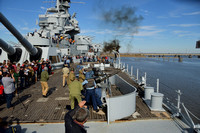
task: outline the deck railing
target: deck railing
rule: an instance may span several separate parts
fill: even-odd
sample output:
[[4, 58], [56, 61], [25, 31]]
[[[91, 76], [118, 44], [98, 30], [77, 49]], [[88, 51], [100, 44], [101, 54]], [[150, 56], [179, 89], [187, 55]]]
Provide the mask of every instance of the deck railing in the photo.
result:
[[[181, 93], [179, 89], [178, 91], [176, 91], [178, 95], [177, 101], [177, 105], [173, 104], [169, 98], [165, 97], [164, 96], [163, 102], [163, 106], [164, 106], [172, 113], [172, 117], [182, 117], [182, 118], [190, 127], [192, 129], [198, 133], [200, 133], [200, 124], [195, 124], [192, 118], [190, 117], [193, 116], [198, 122], [200, 119], [200, 118], [198, 118], [190, 111], [184, 106], [184, 102], [183, 104], [180, 99]], [[137, 69], [137, 73], [135, 77], [133, 74], [133, 68], [131, 65], [131, 73], [129, 73], [128, 68], [129, 68], [127, 63], [127, 68], [124, 62], [124, 65], [121, 61], [121, 64], [117, 64], [114, 66], [119, 66], [119, 69], [121, 69], [129, 75], [135, 81], [139, 84], [143, 84], [145, 87], [147, 84], [147, 75], [145, 71], [144, 76], [142, 76], [142, 80], [140, 82], [139, 75], [139, 69]], [[160, 83], [159, 79], [157, 79], [157, 92], [159, 92], [159, 83]], [[183, 111], [181, 111], [181, 108], [183, 108]], [[184, 110], [184, 114], [183, 112]]]

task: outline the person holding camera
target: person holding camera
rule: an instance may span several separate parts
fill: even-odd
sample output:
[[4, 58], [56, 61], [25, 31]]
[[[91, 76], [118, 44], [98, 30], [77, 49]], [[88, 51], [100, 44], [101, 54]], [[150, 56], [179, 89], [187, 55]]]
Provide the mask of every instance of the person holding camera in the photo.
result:
[[14, 82], [15, 82], [14, 74], [11, 74], [6, 72], [6, 73], [3, 74], [2, 82], [4, 87], [4, 91], [7, 103], [7, 108], [13, 107], [12, 106], [12, 104], [11, 104], [13, 97], [13, 92], [15, 92]]

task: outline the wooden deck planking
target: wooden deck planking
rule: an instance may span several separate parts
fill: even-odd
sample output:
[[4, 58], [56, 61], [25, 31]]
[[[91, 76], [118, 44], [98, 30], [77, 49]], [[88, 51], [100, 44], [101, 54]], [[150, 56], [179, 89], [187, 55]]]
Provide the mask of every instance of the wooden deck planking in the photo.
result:
[[[17, 98], [18, 97], [14, 97], [13, 102], [14, 104], [13, 113], [11, 109], [7, 109], [5, 104], [1, 105], [0, 108], [0, 117], [1, 117], [8, 121], [32, 122], [63, 122], [64, 120], [65, 113], [69, 111], [66, 108], [67, 104], [69, 107], [70, 103], [70, 100], [68, 99], [69, 95], [69, 91], [68, 87], [63, 88], [62, 85], [62, 74], [61, 70], [56, 70], [54, 74], [49, 79], [48, 83], [50, 90], [50, 94], [47, 98], [43, 98], [42, 95], [40, 81], [26, 89], [22, 90], [21, 91], [19, 95], [20, 100], [21, 100], [27, 109], [24, 108], [24, 107]], [[141, 115], [136, 118], [138, 119], [155, 118], [159, 118], [152, 113], [140, 97], [137, 97], [137, 100], [136, 111]], [[125, 79], [131, 84], [135, 86], [139, 89], [141, 89], [133, 80], [124, 73], [121, 72], [117, 69], [109, 68], [105, 70], [111, 74], [119, 73], [118, 74]], [[93, 112], [92, 108], [90, 106], [90, 114], [89, 121], [92, 120], [96, 120], [98, 121], [102, 120], [106, 120], [106, 115], [101, 115]], [[118, 95], [120, 95], [120, 93], [116, 90], [114, 86], [112, 87], [112, 91]], [[38, 102], [38, 100], [46, 100], [48, 101], [44, 101]], [[164, 117], [166, 116], [162, 114], [160, 116]], [[13, 117], [9, 116], [13, 115]]]

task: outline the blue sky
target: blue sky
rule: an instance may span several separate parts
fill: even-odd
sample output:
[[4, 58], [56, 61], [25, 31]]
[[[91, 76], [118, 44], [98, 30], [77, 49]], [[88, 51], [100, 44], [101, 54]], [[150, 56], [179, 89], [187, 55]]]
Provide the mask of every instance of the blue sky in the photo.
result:
[[[77, 13], [77, 20], [79, 21], [79, 25], [81, 29], [81, 35], [88, 35], [94, 37], [93, 40], [94, 43], [101, 43], [101, 44], [105, 41], [110, 41], [117, 38], [120, 42], [121, 47], [120, 52], [124, 52], [139, 53], [139, 52], [150, 53], [199, 53], [200, 49], [195, 49], [196, 41], [200, 39], [200, 0], [120, 0], [70, 0], [76, 2], [84, 2], [84, 4], [76, 3], [71, 3], [71, 7], [69, 11], [71, 14], [75, 12]], [[0, 0], [0, 10], [15, 27], [24, 35], [29, 32], [33, 32], [35, 29], [40, 29], [36, 24], [36, 20], [39, 14], [44, 14], [47, 8], [54, 6], [54, 3], [43, 3], [47, 0]], [[125, 23], [119, 27], [114, 26], [114, 24], [110, 23], [105, 23], [104, 19], [102, 14], [109, 11], [113, 11], [127, 8], [132, 8], [135, 12], [134, 16], [142, 16], [143, 18], [135, 27], [134, 23], [133, 26]], [[8, 42], [18, 42], [5, 28], [1, 23], [0, 26], [0, 38]]]

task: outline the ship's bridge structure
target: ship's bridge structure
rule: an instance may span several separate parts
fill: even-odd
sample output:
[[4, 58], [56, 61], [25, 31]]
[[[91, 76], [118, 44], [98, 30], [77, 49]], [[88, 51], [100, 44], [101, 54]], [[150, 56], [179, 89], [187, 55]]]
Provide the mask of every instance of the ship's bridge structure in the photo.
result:
[[[64, 34], [62, 35], [68, 34], [73, 37], [76, 34], [80, 33], [80, 29], [78, 25], [78, 22], [75, 17], [76, 17], [76, 13], [75, 13], [71, 16], [68, 11], [68, 8], [70, 8], [70, 4], [69, 6], [70, 1], [68, 0], [62, 0], [62, 2], [59, 0], [58, 0], [55, 8], [48, 8], [46, 12], [47, 13], [43, 15], [39, 15], [39, 21], [40, 31], [42, 35], [42, 36], [47, 37], [51, 37], [55, 35], [57, 35]], [[49, 33], [51, 34], [48, 34]]]

